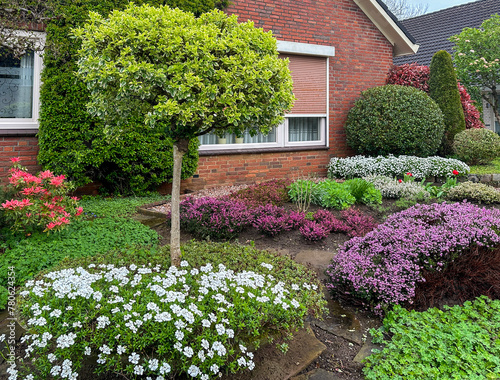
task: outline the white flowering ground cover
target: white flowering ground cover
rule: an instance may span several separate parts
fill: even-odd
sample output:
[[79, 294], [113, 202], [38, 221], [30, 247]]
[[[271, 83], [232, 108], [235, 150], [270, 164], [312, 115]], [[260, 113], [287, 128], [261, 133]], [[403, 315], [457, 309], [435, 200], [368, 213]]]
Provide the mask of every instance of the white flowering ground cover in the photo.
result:
[[235, 272], [220, 264], [216, 267], [209, 263], [194, 269], [184, 260], [179, 268], [171, 267], [166, 270], [159, 266], [115, 266], [111, 264], [91, 264], [86, 267], [69, 268], [48, 273], [41, 279], [28, 282], [21, 294], [20, 309], [29, 329], [23, 340], [28, 344], [24, 360], [35, 360], [36, 374], [20, 365], [10, 369], [10, 379], [76, 379], [84, 359], [95, 359], [96, 374], [111, 371], [125, 375], [130, 379], [145, 375], [149, 379], [160, 380], [170, 378], [180, 373], [187, 373], [190, 377], [205, 380], [218, 377], [224, 371], [234, 372], [254, 368], [253, 355], [249, 348], [258, 346], [260, 338], [270, 336], [273, 329], [286, 331], [295, 326], [301, 325], [308, 310], [308, 299], [317, 297], [318, 285], [306, 283], [285, 283], [273, 277], [273, 265], [263, 262], [258, 271]]
[[453, 170], [458, 171], [460, 175], [464, 175], [470, 172], [469, 166], [459, 160], [439, 157], [430, 157], [424, 158], [413, 156], [401, 156], [397, 157], [392, 155], [387, 156], [369, 157], [359, 155], [357, 156], [342, 158], [332, 158], [328, 166], [328, 178], [349, 178], [364, 177], [374, 175], [380, 175], [392, 177], [396, 176], [401, 177], [408, 172], [412, 173], [413, 177], [419, 180], [430, 177], [437, 177], [448, 178], [453, 177]]

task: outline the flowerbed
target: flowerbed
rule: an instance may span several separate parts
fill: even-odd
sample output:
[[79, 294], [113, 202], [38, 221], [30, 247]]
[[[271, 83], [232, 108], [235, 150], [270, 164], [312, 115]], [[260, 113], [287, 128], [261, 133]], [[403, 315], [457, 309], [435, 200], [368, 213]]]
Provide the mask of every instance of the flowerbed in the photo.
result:
[[[281, 258], [246, 247], [192, 243], [183, 248], [188, 258], [191, 254], [194, 262], [205, 261], [206, 264], [194, 267], [183, 261], [180, 268], [164, 268], [158, 261], [159, 257], [168, 258], [168, 253], [153, 256], [155, 261], [149, 265], [113, 265], [112, 261], [123, 262], [125, 257], [116, 254], [101, 258], [83, 258], [81, 266], [74, 266], [79, 262], [66, 263], [72, 266], [48, 273], [43, 278], [28, 283], [22, 294], [21, 312], [29, 327], [29, 333], [24, 339], [28, 344], [25, 357], [35, 358], [36, 378], [44, 379], [48, 377], [75, 378], [83, 359], [96, 355], [95, 372], [99, 373], [113, 371], [128, 376], [146, 375], [161, 379], [182, 373], [201, 379], [217, 378], [224, 371], [233, 372], [254, 367], [251, 347], [258, 347], [260, 340], [278, 335], [285, 336], [295, 328], [302, 325], [305, 315], [310, 312], [318, 316], [322, 309], [321, 293], [318, 281], [306, 269], [286, 258]], [[244, 262], [243, 269], [236, 271], [230, 269], [235, 262]], [[228, 267], [216, 262], [222, 258], [228, 261]], [[137, 262], [144, 262], [147, 257], [137, 255]], [[135, 261], [133, 254], [124, 261]]]
[[326, 271], [331, 280], [327, 287], [340, 297], [354, 297], [379, 313], [390, 305], [411, 302], [417, 282], [422, 281], [421, 270], [439, 271], [466, 249], [473, 245], [492, 247], [500, 243], [498, 228], [500, 224], [500, 211], [484, 209], [468, 203], [417, 205], [406, 210], [392, 215], [383, 223], [363, 237], [355, 237], [343, 245]]

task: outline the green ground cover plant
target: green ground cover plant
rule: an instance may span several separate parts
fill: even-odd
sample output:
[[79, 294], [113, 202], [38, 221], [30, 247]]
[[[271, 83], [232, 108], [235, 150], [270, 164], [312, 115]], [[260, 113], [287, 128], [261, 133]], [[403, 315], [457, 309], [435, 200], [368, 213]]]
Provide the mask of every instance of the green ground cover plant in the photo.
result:
[[[165, 250], [162, 255], [166, 265], [160, 263], [157, 251], [152, 254], [155, 265], [144, 262], [143, 249], [112, 255], [68, 261], [34, 281], [28, 282], [22, 293], [21, 312], [29, 327], [27, 357], [35, 357], [36, 371], [28, 370], [37, 378], [67, 374], [75, 377], [85, 356], [94, 355], [96, 373], [114, 372], [126, 376], [153, 375], [165, 378], [185, 373], [192, 377], [206, 379], [219, 377], [222, 373], [254, 368], [253, 350], [259, 346], [261, 340], [287, 336], [302, 324], [307, 313], [319, 316], [323, 310], [321, 286], [314, 273], [289, 259], [258, 251], [253, 248], [226, 244], [217, 245], [193, 242], [183, 247], [183, 256], [180, 267], [168, 267], [169, 257]], [[124, 256], [128, 256], [126, 266], [122, 266]]]
[[79, 203], [84, 210], [83, 215], [89, 217], [102, 217], [127, 216], [136, 213], [138, 207], [157, 202], [166, 202], [170, 200], [170, 196], [162, 195], [158, 193], [151, 193], [150, 195], [139, 197], [135, 197], [131, 196], [127, 197], [117, 197], [83, 196]]
[[[18, 234], [9, 236], [5, 246], [5, 252], [0, 255], [0, 287], [7, 286], [8, 267], [14, 267], [16, 274], [16, 286], [19, 286], [34, 276], [40, 271], [54, 266], [66, 257], [73, 258], [101, 254], [119, 247], [123, 247], [139, 245], [156, 245], [158, 241], [158, 236], [156, 232], [138, 222], [123, 218], [97, 218], [93, 220], [81, 220], [73, 223], [56, 235], [49, 235], [39, 232], [28, 237]], [[0, 309], [5, 307], [5, 299], [0, 299]]]
[[469, 181], [461, 183], [447, 192], [446, 197], [451, 200], [460, 201], [465, 199], [469, 201], [488, 204], [500, 203], [500, 192], [495, 188], [486, 184], [480, 183], [475, 183]]
[[486, 165], [474, 165], [470, 166], [470, 173], [473, 174], [483, 175], [484, 174], [496, 174], [500, 173], [500, 157], [499, 157], [497, 158], [496, 158], [488, 164]]
[[409, 311], [398, 305], [387, 314], [380, 329], [370, 331], [375, 343], [382, 343], [386, 347], [368, 357], [365, 361], [364, 374], [368, 380], [397, 379], [405, 380], [420, 379], [496, 379], [500, 377], [500, 300], [492, 300], [483, 296], [472, 302], [468, 301], [462, 306], [446, 307], [442, 310], [433, 308], [423, 312]]

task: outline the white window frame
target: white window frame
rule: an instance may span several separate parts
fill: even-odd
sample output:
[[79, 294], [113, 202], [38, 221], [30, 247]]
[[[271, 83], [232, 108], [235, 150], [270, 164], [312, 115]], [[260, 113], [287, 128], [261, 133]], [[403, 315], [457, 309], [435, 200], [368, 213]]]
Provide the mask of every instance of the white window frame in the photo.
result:
[[[0, 131], [10, 129], [18, 130], [35, 129], [39, 128], [38, 120], [40, 108], [40, 98], [41, 74], [43, 67], [43, 58], [39, 50], [35, 50], [34, 55], [33, 82], [32, 115], [32, 118], [0, 118]], [[19, 31], [15, 33], [22, 37], [28, 37], [34, 39], [38, 43], [38, 47], [44, 48], [46, 38], [46, 34], [42, 32], [36, 32], [32, 31], [28, 32], [24, 31]]]
[[[203, 151], [238, 150], [273, 148], [296, 147], [308, 147], [312, 146], [325, 147], [329, 147], [329, 106], [330, 102], [329, 79], [329, 57], [335, 56], [335, 47], [285, 41], [277, 41], [278, 49], [279, 53], [321, 57], [325, 57], [327, 61], [326, 79], [327, 99], [326, 106], [327, 114], [286, 114], [284, 122], [276, 127], [276, 142], [270, 143], [214, 144], [200, 145], [198, 150]], [[294, 117], [316, 117], [320, 118], [320, 140], [316, 141], [306, 141], [292, 142], [288, 141], [288, 119]]]

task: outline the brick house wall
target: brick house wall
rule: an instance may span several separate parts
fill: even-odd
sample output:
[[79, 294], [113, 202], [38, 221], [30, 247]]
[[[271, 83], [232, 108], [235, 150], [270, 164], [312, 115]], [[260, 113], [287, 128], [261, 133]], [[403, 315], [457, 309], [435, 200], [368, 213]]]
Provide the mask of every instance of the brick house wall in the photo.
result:
[[393, 61], [393, 49], [391, 44], [355, 3], [351, 0], [296, 1], [292, 0], [233, 0], [227, 11], [228, 14], [237, 14], [240, 21], [253, 20], [256, 27], [260, 27], [267, 31], [271, 29], [278, 40], [332, 46], [336, 47], [335, 57], [329, 58], [329, 148], [311, 150], [277, 151], [270, 153], [245, 153], [212, 155], [201, 151], [198, 169], [194, 177], [183, 182], [183, 190], [194, 190], [217, 185], [250, 182], [282, 177], [293, 178], [310, 173], [326, 176], [326, 167], [331, 157], [349, 155], [353, 153], [346, 144], [344, 125], [349, 110], [362, 91], [374, 86], [385, 84], [386, 74]]
[[[324, 176], [330, 157], [349, 155], [353, 153], [347, 146], [343, 127], [349, 110], [362, 91], [371, 87], [384, 84], [387, 71], [392, 64], [393, 54], [393, 47], [379, 30], [352, 0], [305, 0], [301, 1], [289, 0], [233, 0], [227, 10], [227, 14], [237, 14], [240, 21], [254, 20], [256, 27], [261, 27], [265, 30], [272, 30], [277, 40], [335, 47], [335, 56], [329, 58], [329, 122], [328, 147], [286, 148], [277, 148], [273, 151], [245, 150], [227, 152], [200, 152], [199, 166], [193, 178], [183, 181], [182, 186], [183, 191], [194, 191], [202, 188], [239, 183], [251, 182], [283, 177], [292, 178], [313, 173]], [[19, 137], [3, 136], [0, 129], [0, 181], [6, 176], [9, 165], [8, 158], [16, 153], [33, 169], [37, 169], [35, 159], [37, 151], [36, 136]], [[169, 190], [167, 185], [161, 187], [160, 191]]]

